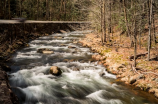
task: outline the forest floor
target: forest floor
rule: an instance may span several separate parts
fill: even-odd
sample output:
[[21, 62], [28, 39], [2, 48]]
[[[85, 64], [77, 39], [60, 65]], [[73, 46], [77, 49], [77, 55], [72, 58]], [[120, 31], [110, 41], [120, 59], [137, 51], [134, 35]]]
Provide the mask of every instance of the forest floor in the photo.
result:
[[[151, 52], [151, 61], [147, 61], [147, 38], [147, 33], [143, 34], [141, 40], [141, 42], [142, 46], [137, 48], [137, 56], [138, 54], [137, 61], [137, 66], [135, 67], [133, 67], [134, 48], [131, 48], [130, 45], [130, 41], [128, 36], [127, 38], [124, 34], [120, 37], [121, 32], [118, 31], [118, 32], [113, 33], [113, 35], [112, 42], [107, 43], [104, 45], [102, 45], [100, 37], [99, 38], [100, 34], [93, 33], [87, 34], [85, 39], [80, 40], [80, 43], [82, 43], [84, 47], [85, 46], [90, 47], [92, 51], [99, 53], [98, 55], [94, 55], [92, 56], [94, 59], [99, 61], [99, 64], [103, 64], [107, 69], [107, 71], [116, 75], [118, 79], [118, 81], [122, 81], [129, 85], [129, 84], [135, 86], [135, 88], [146, 91], [150, 93], [154, 94], [155, 97], [158, 98], [158, 45], [152, 45]], [[111, 35], [112, 37], [112, 34], [110, 34]]]

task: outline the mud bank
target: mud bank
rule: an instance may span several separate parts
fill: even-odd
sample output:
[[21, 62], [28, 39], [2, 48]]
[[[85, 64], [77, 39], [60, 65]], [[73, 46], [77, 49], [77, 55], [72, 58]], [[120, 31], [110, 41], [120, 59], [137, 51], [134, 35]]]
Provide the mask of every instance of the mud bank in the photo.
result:
[[118, 48], [114, 47], [109, 47], [113, 45], [109, 44], [101, 45], [101, 42], [97, 35], [93, 34], [88, 34], [84, 40], [80, 40], [80, 44], [81, 42], [83, 46], [90, 47], [92, 51], [99, 53], [98, 55], [91, 56], [96, 60], [97, 60], [99, 64], [103, 64], [107, 69], [108, 72], [116, 75], [118, 80], [119, 81], [123, 82], [126, 84], [134, 86], [135, 89], [140, 90], [146, 91], [152, 94], [154, 94], [155, 97], [158, 98], [158, 75], [155, 73], [158, 73], [158, 70], [152, 70], [150, 71], [139, 68], [136, 68], [132, 66], [133, 61], [128, 60], [125, 58], [123, 57], [127, 57], [126, 54], [126, 50], [122, 49], [124, 48], [119, 48], [119, 51], [124, 51], [122, 53], [118, 52]]

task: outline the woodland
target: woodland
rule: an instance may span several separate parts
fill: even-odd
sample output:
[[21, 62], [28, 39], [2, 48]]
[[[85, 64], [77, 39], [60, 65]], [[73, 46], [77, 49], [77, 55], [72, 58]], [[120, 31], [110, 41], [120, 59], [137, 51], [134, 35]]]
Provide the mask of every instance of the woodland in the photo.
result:
[[[107, 59], [109, 58], [109, 62], [116, 61], [113, 63], [109, 63], [112, 67], [117, 62], [122, 65], [115, 68], [117, 69], [110, 72], [119, 76], [116, 76], [129, 84], [134, 84], [139, 87], [146, 91], [147, 90], [150, 92], [155, 93], [155, 96], [158, 98], [158, 64], [158, 0], [0, 0], [0, 19], [9, 20], [15, 18], [25, 18], [28, 20], [58, 21], [90, 21], [91, 23], [90, 28], [94, 30], [93, 35], [86, 38], [87, 44], [91, 43], [91, 47], [96, 51], [102, 55], [98, 57], [106, 56], [102, 60], [98, 59], [105, 66], [107, 66], [107, 70], [111, 68], [109, 66], [107, 63]], [[5, 53], [2, 49], [4, 40], [8, 40], [11, 44], [15, 42], [17, 38], [11, 35], [7, 35], [7, 32], [0, 27], [0, 44], [2, 52]], [[29, 38], [36, 36], [31, 32], [24, 31], [25, 34], [31, 34]], [[34, 25], [31, 27], [26, 25], [26, 29], [28, 27], [37, 32]], [[12, 25], [10, 28], [14, 27], [12, 30], [16, 31], [16, 26]], [[19, 35], [20, 38], [25, 36], [23, 35]], [[8, 32], [17, 34], [18, 32]], [[15, 41], [10, 41], [13, 37]], [[44, 37], [47, 34], [42, 33]], [[19, 31], [19, 34], [22, 33], [24, 32]], [[38, 36], [41, 36], [39, 34], [35, 34]], [[23, 42], [22, 39], [19, 43]], [[8, 26], [0, 25], [4, 27]], [[141, 74], [144, 77], [140, 77]], [[8, 45], [6, 49], [9, 47]], [[130, 66], [130, 68], [126, 67]]]
[[61, 21], [91, 21], [92, 23], [91, 27], [97, 31], [97, 33], [102, 33], [98, 36], [100, 36], [102, 44], [103, 45], [106, 43], [111, 42], [109, 43], [116, 41], [114, 38], [113, 33], [117, 30], [121, 31], [120, 36], [119, 34], [121, 40], [121, 35], [128, 37], [130, 44], [128, 47], [134, 47], [134, 66], [136, 66], [137, 51], [136, 51], [139, 45], [140, 50], [143, 45], [142, 40], [143, 35], [145, 35], [147, 39], [146, 40], [145, 44], [148, 51], [148, 55], [147, 59], [149, 62], [150, 58], [150, 49], [157, 44], [157, 35], [156, 33], [157, 25], [158, 1], [156, 0], [1, 0], [0, 3], [0, 18], [3, 19], [10, 19], [18, 17], [21, 17], [26, 18], [32, 20], [38, 20]]

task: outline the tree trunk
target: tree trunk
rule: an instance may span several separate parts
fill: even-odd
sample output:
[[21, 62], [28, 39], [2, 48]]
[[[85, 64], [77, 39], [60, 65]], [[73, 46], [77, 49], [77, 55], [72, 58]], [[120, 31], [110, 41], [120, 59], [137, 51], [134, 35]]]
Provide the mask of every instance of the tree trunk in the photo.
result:
[[63, 1], [64, 11], [64, 20], [66, 20], [66, 1], [65, 0]]
[[106, 42], [106, 27], [105, 14], [105, 0], [103, 0], [103, 43]]
[[[100, 9], [101, 13], [101, 22], [100, 20], [101, 24], [100, 22], [101, 28], [101, 33], [104, 34], [102, 33], [103, 31], [103, 22], [102, 24], [103, 20], [103, 4], [102, 6], [103, 0], [101, 0], [101, 5], [100, 3], [101, 7]], [[103, 36], [102, 34], [101, 37], [101, 41], [103, 44]]]
[[103, 4], [102, 6], [103, 0], [101, 0], [101, 5], [100, 3], [101, 7], [101, 11], [100, 9], [101, 13], [101, 22], [100, 20], [101, 24], [101, 34], [102, 32], [101, 37], [101, 41], [103, 44]]
[[7, 4], [6, 0], [5, 0], [4, 5], [4, 9], [3, 7], [4, 14], [3, 12], [4, 16], [4, 19], [6, 19], [6, 8], [7, 10], [6, 6]]
[[10, 0], [8, 0], [8, 15], [9, 13], [8, 19], [11, 19], [10, 8]]
[[37, 0], [37, 11], [36, 18], [38, 21], [39, 17], [39, 0]]
[[[131, 48], [133, 46], [133, 40], [129, 28], [128, 20], [127, 19], [126, 3], [125, 3], [125, 0], [123, 0], [123, 7], [124, 7], [124, 17], [125, 17], [126, 29], [127, 29], [126, 35], [127, 34], [127, 36], [129, 36], [130, 37]], [[131, 7], [132, 7], [132, 3], [131, 3]], [[132, 1], [131, 2], [132, 2]]]
[[22, 15], [21, 11], [22, 5], [21, 4], [21, 0], [19, 0], [19, 10], [20, 8], [19, 12], [20, 18]]
[[[152, 10], [152, 22], [153, 26], [152, 26], [154, 30], [153, 33], [154, 31], [153, 36], [154, 44], [158, 43], [157, 42], [156, 38], [156, 34], [155, 21], [155, 15], [153, 9]], [[153, 3], [155, 3], [155, 1], [153, 0]], [[153, 5], [154, 4], [152, 4], [152, 5]]]
[[153, 0], [149, 0], [149, 13], [150, 11], [149, 16], [149, 30], [148, 43], [148, 56], [147, 60], [150, 61], [150, 55], [151, 41], [151, 29], [152, 15], [152, 4]]
[[49, 8], [48, 4], [49, 2], [48, 1], [50, 0], [46, 0], [46, 20], [49, 20]]
[[[135, 13], [136, 10], [134, 11], [134, 67], [136, 67], [136, 55], [137, 55], [137, 27], [136, 27], [136, 13]], [[136, 8], [135, 8], [136, 9]]]
[[110, 43], [110, 39], [111, 27], [111, 0], [108, 0], [108, 6], [109, 4], [108, 8], [109, 6], [109, 10], [108, 23], [108, 40]]

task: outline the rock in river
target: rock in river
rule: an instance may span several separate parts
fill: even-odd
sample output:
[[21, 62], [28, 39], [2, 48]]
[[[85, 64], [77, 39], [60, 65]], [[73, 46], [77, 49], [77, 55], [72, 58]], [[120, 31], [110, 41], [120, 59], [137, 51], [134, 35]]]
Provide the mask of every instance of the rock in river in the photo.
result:
[[42, 49], [38, 49], [37, 52], [40, 53], [46, 54], [50, 54], [55, 53], [51, 50], [46, 48], [40, 48]]
[[74, 46], [68, 46], [68, 48], [77, 48]]
[[52, 66], [50, 69], [50, 73], [53, 75], [58, 76], [62, 74], [62, 73], [61, 69], [56, 66]]

